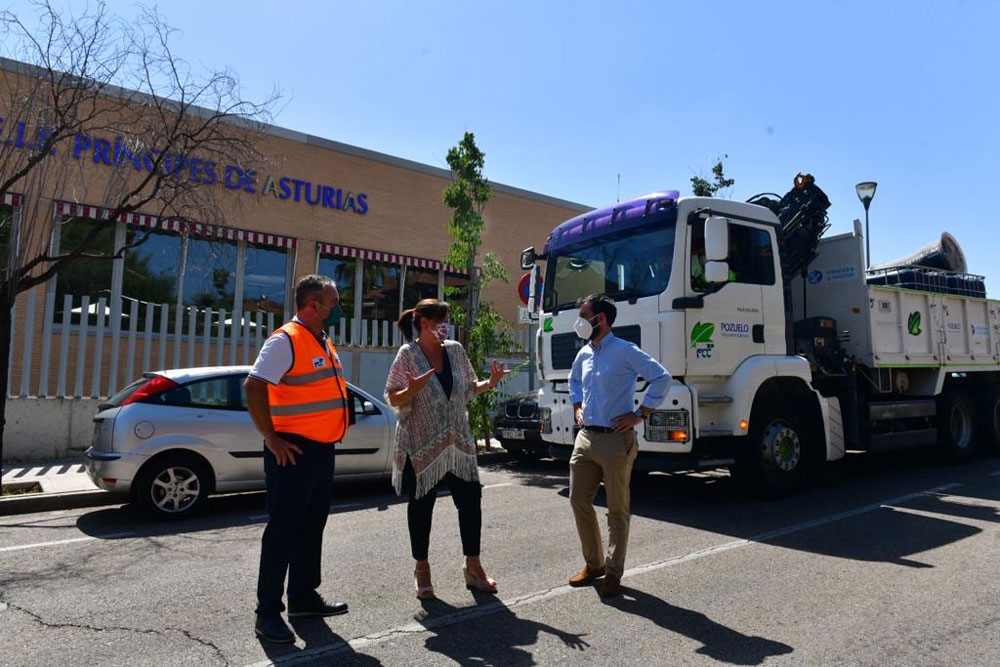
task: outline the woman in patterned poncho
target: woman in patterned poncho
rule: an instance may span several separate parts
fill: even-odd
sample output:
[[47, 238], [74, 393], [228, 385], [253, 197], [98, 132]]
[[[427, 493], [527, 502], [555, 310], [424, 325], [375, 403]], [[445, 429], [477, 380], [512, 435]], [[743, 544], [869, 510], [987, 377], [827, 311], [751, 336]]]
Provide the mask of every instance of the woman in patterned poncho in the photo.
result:
[[476, 448], [468, 419], [467, 404], [475, 396], [496, 386], [506, 373], [502, 363], [492, 362], [489, 380], [479, 380], [463, 347], [458, 342], [447, 340], [449, 329], [448, 304], [436, 299], [424, 299], [401, 316], [398, 325], [408, 342], [401, 347], [389, 371], [384, 397], [397, 414], [398, 421], [392, 453], [393, 467], [392, 481], [397, 494], [407, 493], [409, 501], [407, 513], [412, 555], [416, 562], [414, 575], [417, 598], [433, 599], [428, 552], [432, 514], [438, 487], [447, 483], [458, 511], [461, 536], [466, 561], [463, 571], [467, 588], [496, 593], [497, 583], [487, 576], [480, 562], [481, 506], [482, 487], [479, 481]]

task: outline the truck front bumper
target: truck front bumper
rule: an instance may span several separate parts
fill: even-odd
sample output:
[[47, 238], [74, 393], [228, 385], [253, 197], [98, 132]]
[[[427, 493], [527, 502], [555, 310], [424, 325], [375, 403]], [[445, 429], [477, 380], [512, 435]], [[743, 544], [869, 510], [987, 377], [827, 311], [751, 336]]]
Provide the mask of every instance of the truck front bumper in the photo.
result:
[[[667, 453], [644, 451], [640, 450], [633, 466], [636, 470], [652, 472], [681, 472], [705, 470], [731, 466], [735, 463], [735, 459], [727, 456], [702, 456], [696, 452], [680, 453]], [[549, 455], [558, 460], [569, 461], [573, 451], [573, 446], [549, 443]]]

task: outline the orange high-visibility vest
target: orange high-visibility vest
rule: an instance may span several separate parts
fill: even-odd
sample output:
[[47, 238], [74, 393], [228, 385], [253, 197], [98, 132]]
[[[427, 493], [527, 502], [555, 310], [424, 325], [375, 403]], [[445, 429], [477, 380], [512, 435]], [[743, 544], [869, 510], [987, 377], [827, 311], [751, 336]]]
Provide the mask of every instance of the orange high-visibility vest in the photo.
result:
[[293, 365], [277, 385], [268, 385], [269, 404], [273, 426], [277, 432], [292, 433], [323, 444], [342, 441], [348, 427], [348, 393], [341, 363], [331, 342], [327, 339], [325, 349], [311, 331], [303, 325], [293, 321], [285, 324], [271, 335], [286, 334], [291, 342], [293, 353]]

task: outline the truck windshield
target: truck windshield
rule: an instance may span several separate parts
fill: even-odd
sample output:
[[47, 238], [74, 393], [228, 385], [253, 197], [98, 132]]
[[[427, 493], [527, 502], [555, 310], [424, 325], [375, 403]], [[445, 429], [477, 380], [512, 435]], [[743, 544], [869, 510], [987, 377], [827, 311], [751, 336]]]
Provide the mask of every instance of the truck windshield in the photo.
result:
[[550, 253], [543, 289], [543, 308], [547, 311], [556, 311], [575, 307], [577, 300], [594, 293], [604, 293], [618, 301], [659, 294], [666, 288], [669, 281], [674, 249], [675, 223], [671, 222], [652, 228], [635, 229], [619, 234], [610, 234]]

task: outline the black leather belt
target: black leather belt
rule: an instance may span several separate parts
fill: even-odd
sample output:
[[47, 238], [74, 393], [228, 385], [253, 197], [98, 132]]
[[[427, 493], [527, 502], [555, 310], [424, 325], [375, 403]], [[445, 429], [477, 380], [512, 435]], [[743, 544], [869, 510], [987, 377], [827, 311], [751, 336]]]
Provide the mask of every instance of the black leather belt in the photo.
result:
[[613, 433], [616, 431], [610, 427], [599, 426], [585, 425], [584, 430], [593, 432], [598, 433]]

